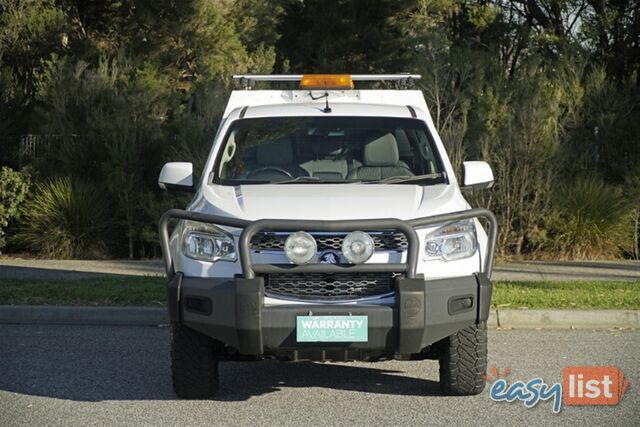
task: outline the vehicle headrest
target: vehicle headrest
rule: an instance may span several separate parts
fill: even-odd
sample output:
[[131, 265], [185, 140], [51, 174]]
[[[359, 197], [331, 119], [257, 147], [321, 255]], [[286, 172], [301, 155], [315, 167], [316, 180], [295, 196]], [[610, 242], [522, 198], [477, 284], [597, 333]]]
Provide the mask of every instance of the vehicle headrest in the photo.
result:
[[264, 165], [289, 165], [293, 163], [293, 150], [291, 140], [287, 137], [282, 137], [274, 141], [258, 145], [256, 149], [256, 159], [259, 164]]
[[395, 131], [394, 135], [396, 139], [400, 156], [401, 157], [412, 157], [412, 152], [411, 145], [407, 136], [406, 131], [402, 129], [399, 129]]
[[327, 138], [323, 138], [311, 142], [311, 147], [314, 154], [319, 157], [329, 156], [331, 155], [336, 156], [342, 153], [342, 145], [341, 141], [333, 141]]
[[392, 133], [388, 133], [364, 145], [363, 162], [365, 166], [396, 166], [399, 161], [399, 155], [397, 141]]

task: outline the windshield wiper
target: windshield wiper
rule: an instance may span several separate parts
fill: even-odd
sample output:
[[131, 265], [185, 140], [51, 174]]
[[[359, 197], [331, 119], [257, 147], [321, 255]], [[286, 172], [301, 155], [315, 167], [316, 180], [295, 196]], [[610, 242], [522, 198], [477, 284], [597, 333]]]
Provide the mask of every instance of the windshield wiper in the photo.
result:
[[295, 178], [281, 181], [271, 182], [274, 184], [284, 184], [307, 183], [317, 183], [326, 184], [324, 183], [330, 184], [341, 183], [339, 184], [346, 183], [353, 183], [362, 182], [359, 180], [355, 180], [333, 179], [324, 179], [319, 177], [307, 176], [300, 176]]
[[366, 183], [371, 184], [399, 184], [412, 183], [414, 184], [426, 181], [443, 180], [444, 176], [442, 173], [432, 173], [434, 174], [429, 174], [413, 176], [403, 175], [405, 176], [396, 176], [374, 181], [366, 181]]

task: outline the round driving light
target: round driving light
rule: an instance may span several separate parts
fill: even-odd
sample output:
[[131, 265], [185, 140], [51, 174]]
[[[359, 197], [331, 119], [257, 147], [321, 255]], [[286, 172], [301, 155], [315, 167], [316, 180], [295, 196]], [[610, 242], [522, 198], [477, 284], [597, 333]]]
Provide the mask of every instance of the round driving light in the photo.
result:
[[354, 231], [344, 238], [342, 246], [342, 251], [345, 258], [354, 264], [362, 263], [368, 260], [372, 256], [374, 249], [374, 241], [370, 235], [361, 231]]
[[306, 264], [316, 255], [317, 249], [317, 245], [315, 239], [310, 234], [300, 231], [289, 235], [285, 242], [285, 253], [290, 261], [298, 265]]

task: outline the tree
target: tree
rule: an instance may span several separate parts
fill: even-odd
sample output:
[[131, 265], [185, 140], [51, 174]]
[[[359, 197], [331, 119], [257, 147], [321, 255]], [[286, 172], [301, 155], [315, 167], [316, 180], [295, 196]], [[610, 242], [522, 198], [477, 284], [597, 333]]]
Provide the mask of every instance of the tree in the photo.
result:
[[58, 175], [86, 181], [103, 192], [113, 209], [117, 230], [110, 241], [113, 252], [136, 256], [155, 246], [153, 223], [163, 208], [179, 202], [177, 198], [159, 193], [154, 182], [163, 160], [194, 161], [197, 170], [203, 165], [236, 73], [305, 72], [391, 73], [409, 71], [423, 74], [416, 87], [424, 92], [431, 114], [456, 168], [466, 159], [485, 159], [493, 164], [496, 177], [495, 190], [472, 196], [472, 202], [493, 208], [501, 220], [500, 251], [506, 254], [533, 253], [553, 230], [546, 216], [556, 215], [561, 207], [553, 195], [556, 181], [595, 176], [611, 189], [634, 181], [640, 144], [640, 29], [638, 0], [340, 0], [333, 2], [314, 0], [183, 0], [0, 0], [0, 139], [4, 163], [20, 135], [37, 132], [53, 136], [53, 158], [36, 166], [39, 177]]
[[41, 68], [43, 59], [47, 59], [52, 53], [65, 51], [66, 45], [65, 37], [68, 27], [66, 17], [63, 11], [56, 7], [53, 0], [0, 0], [0, 57], [5, 67], [9, 67], [22, 87], [25, 96], [32, 97], [35, 91], [37, 73]]
[[304, 2], [292, 1], [286, 2], [284, 6], [285, 13], [278, 29], [282, 35], [277, 45], [279, 54], [277, 67], [282, 70], [287, 60], [290, 64], [291, 72], [343, 72], [358, 73], [381, 72], [397, 72], [404, 71], [405, 63], [402, 59], [412, 47], [406, 44], [399, 27], [393, 18], [414, 6], [414, 1], [380, 0], [373, 1], [361, 0], [330, 2], [319, 0], [309, 0]]
[[27, 195], [30, 185], [30, 177], [27, 173], [16, 172], [6, 167], [0, 168], [0, 250], [6, 245], [5, 230], [10, 223], [20, 217], [20, 212], [19, 208], [25, 199]]
[[594, 61], [606, 65], [607, 75], [619, 82], [624, 82], [635, 79], [635, 85], [640, 87], [640, 3], [636, 0], [586, 0], [590, 7], [589, 12], [585, 18], [584, 29], [586, 44]]

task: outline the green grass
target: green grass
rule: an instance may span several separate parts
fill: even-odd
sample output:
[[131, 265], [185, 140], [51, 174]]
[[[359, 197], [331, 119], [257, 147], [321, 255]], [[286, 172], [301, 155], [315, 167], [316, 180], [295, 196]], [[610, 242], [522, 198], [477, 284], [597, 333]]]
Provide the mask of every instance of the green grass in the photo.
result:
[[[77, 305], [100, 306], [164, 306], [166, 302], [166, 279], [162, 277], [99, 277], [89, 279], [60, 281], [4, 279], [0, 282], [0, 305]], [[532, 309], [548, 308], [561, 309], [640, 309], [640, 281], [632, 282], [596, 282], [592, 281], [558, 282], [494, 282], [493, 305], [498, 308], [521, 309], [525, 308]]]
[[97, 306], [164, 306], [166, 302], [166, 279], [162, 277], [139, 277], [135, 276], [121, 277], [113, 277], [109, 276], [76, 280], [61, 281], [5, 279], [0, 280], [0, 305], [74, 305]]
[[534, 309], [544, 308], [563, 309], [640, 309], [640, 281], [630, 282], [575, 281], [561, 282], [557, 281], [548, 281], [544, 282], [496, 282], [494, 287], [492, 304], [498, 308], [521, 309], [525, 308]]

